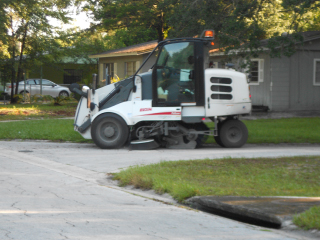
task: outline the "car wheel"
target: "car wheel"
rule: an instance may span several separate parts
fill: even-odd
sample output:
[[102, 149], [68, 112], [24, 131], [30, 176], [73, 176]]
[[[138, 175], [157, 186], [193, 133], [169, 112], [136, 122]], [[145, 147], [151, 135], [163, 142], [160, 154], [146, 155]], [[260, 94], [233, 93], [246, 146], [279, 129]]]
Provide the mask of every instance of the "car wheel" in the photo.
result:
[[243, 146], [246, 142], [248, 138], [248, 131], [245, 125], [245, 124], [238, 120], [232, 119], [234, 120], [226, 120], [221, 127], [220, 134], [219, 133], [221, 143], [224, 147], [229, 148], [238, 148]]
[[91, 135], [94, 142], [97, 146], [103, 149], [107, 149], [120, 148], [124, 145], [128, 138], [129, 133], [129, 129], [127, 125], [123, 119], [119, 116], [111, 113], [107, 113], [99, 116], [94, 120], [91, 126]]
[[59, 94], [59, 97], [69, 97], [69, 93], [65, 91], [61, 91]]
[[28, 91], [24, 91], [24, 90], [19, 93], [22, 95], [23, 99], [26, 99], [24, 98], [29, 97], [29, 92]]

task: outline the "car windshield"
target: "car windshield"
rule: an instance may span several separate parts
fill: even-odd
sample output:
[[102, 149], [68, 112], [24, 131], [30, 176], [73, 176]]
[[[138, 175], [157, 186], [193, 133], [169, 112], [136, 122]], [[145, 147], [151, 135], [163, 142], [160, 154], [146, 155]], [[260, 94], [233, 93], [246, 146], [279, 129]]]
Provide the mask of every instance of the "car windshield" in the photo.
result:
[[[34, 80], [26, 80], [26, 84], [33, 85], [35, 84]], [[20, 81], [19, 84], [24, 84], [24, 81]]]
[[[42, 85], [51, 85], [49, 86], [54, 85], [54, 83], [48, 80], [44, 79], [42, 79]], [[36, 82], [36, 84], [40, 85], [40, 79], [35, 80]]]

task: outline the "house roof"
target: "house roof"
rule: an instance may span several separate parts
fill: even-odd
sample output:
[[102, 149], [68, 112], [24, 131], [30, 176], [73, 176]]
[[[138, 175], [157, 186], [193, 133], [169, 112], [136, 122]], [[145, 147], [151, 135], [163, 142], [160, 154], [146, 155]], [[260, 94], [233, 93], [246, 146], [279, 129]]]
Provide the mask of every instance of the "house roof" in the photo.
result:
[[[303, 36], [303, 42], [306, 42], [311, 41], [316, 39], [320, 39], [320, 31], [306, 31], [308, 32], [303, 32], [299, 33]], [[224, 55], [224, 48], [215, 48], [217, 49], [210, 50], [209, 54], [211, 55], [209, 56], [215, 56]], [[269, 39], [265, 39], [260, 41], [260, 47], [264, 48], [262, 49], [267, 49], [267, 46], [268, 42], [271, 38]]]
[[[301, 34], [303, 38], [303, 42], [306, 42], [311, 41], [317, 39], [319, 39], [320, 37], [320, 31], [309, 31], [305, 32], [301, 32], [298, 34]], [[270, 39], [265, 39], [260, 41], [261, 45], [262, 46], [268, 45], [267, 44]], [[290, 36], [289, 37], [290, 39]]]
[[111, 57], [123, 56], [134, 55], [139, 55], [150, 52], [157, 46], [158, 42], [159, 41], [155, 40], [153, 41], [147, 42], [118, 49], [112, 50], [111, 50], [97, 54], [95, 54], [89, 55], [90, 58], [94, 58]]

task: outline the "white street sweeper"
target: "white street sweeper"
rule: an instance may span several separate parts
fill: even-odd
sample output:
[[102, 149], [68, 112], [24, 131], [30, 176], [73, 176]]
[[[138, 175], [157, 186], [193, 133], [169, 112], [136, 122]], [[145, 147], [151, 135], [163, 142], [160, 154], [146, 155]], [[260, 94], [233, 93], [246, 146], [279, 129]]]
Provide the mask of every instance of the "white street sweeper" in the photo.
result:
[[[192, 149], [202, 144], [210, 134], [220, 146], [228, 148], [235, 148], [243, 146], [247, 142], [248, 134], [246, 126], [239, 120], [239, 116], [249, 114], [251, 110], [251, 102], [247, 77], [244, 73], [226, 69], [209, 68], [209, 51], [212, 46], [214, 34], [212, 30], [204, 31], [200, 38], [188, 38], [170, 39], [160, 42], [134, 75], [119, 82], [107, 85], [98, 89], [91, 89], [85, 86], [80, 89], [79, 84], [70, 84], [70, 90], [82, 96], [78, 105], [75, 116], [74, 129], [87, 139], [92, 139], [97, 146], [104, 149], [121, 148], [127, 143], [134, 149], [150, 149], [158, 147]], [[140, 69], [150, 58], [153, 53], [157, 55], [156, 61], [148, 72], [139, 73]], [[209, 129], [203, 122], [214, 121], [214, 129]]]

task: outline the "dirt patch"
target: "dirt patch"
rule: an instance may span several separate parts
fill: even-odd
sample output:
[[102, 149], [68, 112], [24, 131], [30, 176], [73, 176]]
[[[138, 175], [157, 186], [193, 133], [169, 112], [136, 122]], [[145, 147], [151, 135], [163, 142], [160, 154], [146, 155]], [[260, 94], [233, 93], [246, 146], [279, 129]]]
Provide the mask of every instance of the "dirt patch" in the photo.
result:
[[60, 110], [58, 111], [53, 111], [47, 112], [48, 115], [53, 116], [58, 116], [73, 117], [75, 115], [75, 111], [68, 111], [64, 110]]
[[0, 115], [30, 115], [41, 114], [42, 112], [36, 109], [25, 110], [13, 109], [0, 109]]

